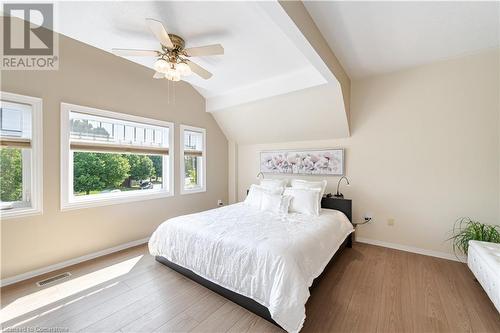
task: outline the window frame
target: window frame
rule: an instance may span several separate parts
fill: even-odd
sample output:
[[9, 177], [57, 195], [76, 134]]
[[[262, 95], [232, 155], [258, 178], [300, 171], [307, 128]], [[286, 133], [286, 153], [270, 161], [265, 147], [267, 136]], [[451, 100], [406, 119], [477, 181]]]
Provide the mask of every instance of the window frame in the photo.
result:
[[[180, 124], [180, 129], [180, 191], [181, 195], [189, 194], [206, 192], [206, 168], [207, 152], [206, 133], [206, 129], [203, 128]], [[184, 150], [184, 130], [188, 130], [196, 132], [201, 132], [202, 134], [203, 149], [202, 152], [202, 161], [201, 186], [190, 189], [186, 189], [184, 186], [185, 175]]]
[[[0, 91], [0, 99], [10, 103], [15, 103], [27, 105], [31, 106], [31, 153], [28, 160], [28, 154], [22, 151], [23, 157], [23, 165], [22, 170], [23, 176], [23, 200], [28, 193], [30, 201], [30, 207], [20, 207], [9, 210], [0, 210], [0, 218], [3, 220], [43, 214], [43, 117], [42, 113], [43, 107], [43, 101], [41, 98]], [[29, 183], [24, 181], [25, 178], [29, 178]], [[27, 170], [26, 166], [30, 166], [30, 170]]]
[[[100, 109], [67, 103], [61, 103], [61, 149], [60, 196], [60, 206], [61, 211], [87, 208], [119, 204], [127, 202], [145, 201], [154, 199], [170, 197], [174, 195], [174, 123], [160, 120]], [[168, 137], [169, 141], [168, 165], [163, 164], [164, 175], [168, 173], [168, 190], [158, 190], [153, 192], [141, 193], [143, 191], [136, 191], [116, 193], [105, 193], [92, 197], [74, 199], [73, 190], [73, 153], [70, 148], [70, 114], [72, 111], [97, 116], [165, 127], [168, 127], [169, 131]]]

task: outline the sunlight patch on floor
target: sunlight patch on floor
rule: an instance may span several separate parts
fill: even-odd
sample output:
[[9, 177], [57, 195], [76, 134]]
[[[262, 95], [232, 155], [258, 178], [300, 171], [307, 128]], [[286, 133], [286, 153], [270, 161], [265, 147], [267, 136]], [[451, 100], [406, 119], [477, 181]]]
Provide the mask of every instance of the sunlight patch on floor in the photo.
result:
[[[143, 256], [141, 255], [116, 264], [112, 265], [76, 278], [50, 287], [19, 298], [0, 310], [0, 323], [4, 323], [8, 321], [43, 307], [61, 300], [98, 285], [112, 280], [130, 272]], [[82, 298], [80, 297], [75, 300], [70, 300], [66, 305]]]
[[61, 304], [41, 313], [29, 318], [16, 323], [15, 324], [8, 327], [6, 328], [9, 329], [14, 328], [20, 326], [21, 326], [35, 319], [40, 318], [46, 315], [62, 308], [79, 301], [110, 288], [114, 287], [115, 286], [120, 282], [116, 282], [101, 288], [93, 291], [89, 293], [74, 299], [70, 299], [68, 302]]

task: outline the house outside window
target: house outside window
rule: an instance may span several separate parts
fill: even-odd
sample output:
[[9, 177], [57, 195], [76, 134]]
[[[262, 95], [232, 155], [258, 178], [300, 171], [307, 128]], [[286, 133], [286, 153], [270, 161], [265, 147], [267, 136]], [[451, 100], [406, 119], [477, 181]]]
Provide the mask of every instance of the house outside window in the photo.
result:
[[62, 113], [61, 143], [62, 143], [61, 205], [61, 209], [72, 209], [160, 198], [173, 195], [173, 174], [172, 170], [173, 152], [170, 148], [173, 144], [173, 124], [168, 122], [63, 103], [61, 107]]
[[42, 151], [43, 147], [42, 122], [42, 100], [38, 98], [14, 94], [1, 91], [0, 97], [0, 214], [2, 219], [41, 214], [43, 209], [42, 191], [43, 181], [43, 164]]
[[206, 129], [191, 126], [181, 125], [180, 128], [181, 152], [180, 166], [181, 176], [181, 194], [196, 193], [206, 191]]

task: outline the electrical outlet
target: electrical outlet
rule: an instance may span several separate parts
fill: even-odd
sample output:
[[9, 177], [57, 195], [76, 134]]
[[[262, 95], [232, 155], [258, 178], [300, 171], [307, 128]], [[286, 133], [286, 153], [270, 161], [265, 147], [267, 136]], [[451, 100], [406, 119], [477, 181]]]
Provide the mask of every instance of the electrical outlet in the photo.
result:
[[217, 202], [218, 207], [219, 206], [223, 206], [223, 201], [219, 199]]
[[387, 224], [390, 226], [394, 226], [395, 224], [395, 220], [394, 218], [390, 218], [387, 220]]
[[373, 218], [373, 213], [369, 212], [367, 212], [363, 215], [363, 219], [366, 220], [372, 220]]

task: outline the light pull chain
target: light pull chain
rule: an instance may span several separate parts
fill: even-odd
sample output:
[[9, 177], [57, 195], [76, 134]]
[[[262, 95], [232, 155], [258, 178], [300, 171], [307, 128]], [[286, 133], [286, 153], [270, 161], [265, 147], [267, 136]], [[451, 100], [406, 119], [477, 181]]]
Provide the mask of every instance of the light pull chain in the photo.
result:
[[170, 104], [170, 80], [167, 80], [167, 104]]
[[[170, 104], [171, 100], [174, 105], [176, 102], [176, 93], [175, 82], [170, 80], [167, 80], [167, 103]], [[172, 94], [172, 98], [171, 96]]]

